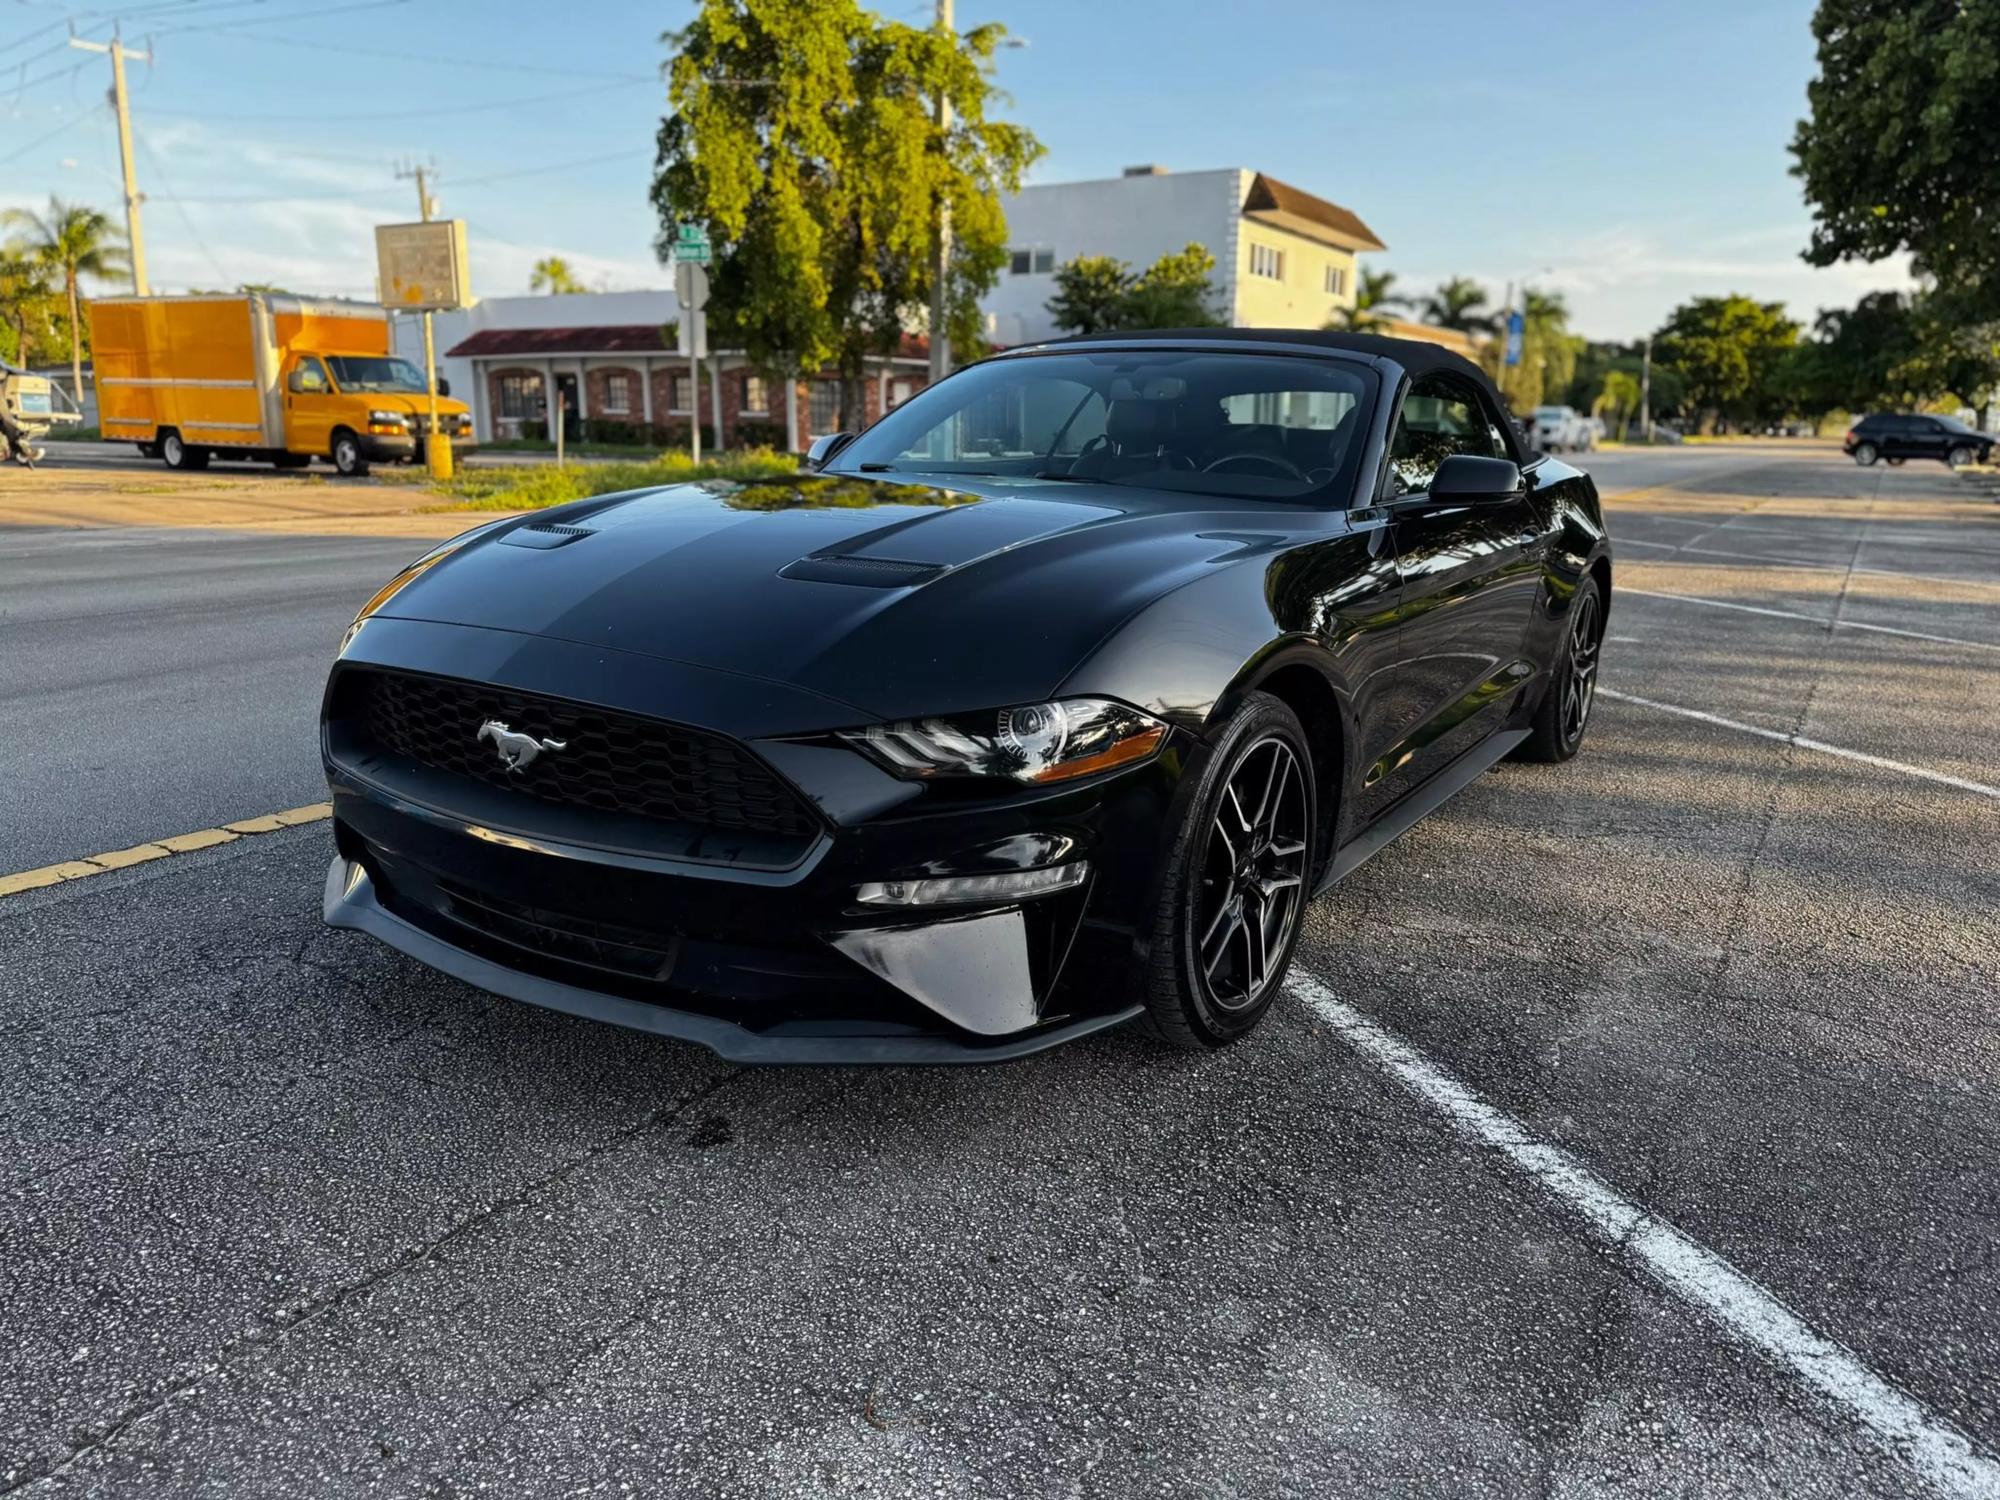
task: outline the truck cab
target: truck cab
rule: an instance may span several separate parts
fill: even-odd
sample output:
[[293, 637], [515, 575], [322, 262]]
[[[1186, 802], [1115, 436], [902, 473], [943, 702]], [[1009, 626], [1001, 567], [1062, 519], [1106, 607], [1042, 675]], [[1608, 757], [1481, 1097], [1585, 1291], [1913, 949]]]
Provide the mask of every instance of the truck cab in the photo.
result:
[[[378, 353], [290, 350], [283, 373], [285, 449], [291, 454], [326, 455], [341, 474], [360, 474], [375, 462], [411, 462], [422, 455], [424, 438], [429, 432], [429, 396], [423, 374], [405, 359]], [[473, 422], [463, 404], [448, 400], [448, 382], [440, 381], [439, 425], [455, 443], [470, 442]]]

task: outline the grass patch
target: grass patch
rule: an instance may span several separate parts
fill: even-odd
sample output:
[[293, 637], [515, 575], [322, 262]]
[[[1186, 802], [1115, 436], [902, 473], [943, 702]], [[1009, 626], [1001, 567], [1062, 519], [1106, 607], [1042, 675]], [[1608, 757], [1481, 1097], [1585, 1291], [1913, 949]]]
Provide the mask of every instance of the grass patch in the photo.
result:
[[92, 442], [101, 441], [100, 430], [94, 426], [53, 424], [39, 441], [58, 442]]
[[433, 508], [450, 511], [505, 511], [543, 508], [593, 496], [627, 490], [716, 478], [746, 481], [798, 474], [800, 462], [794, 456], [758, 449], [696, 463], [685, 453], [669, 452], [647, 462], [595, 464], [558, 468], [549, 465], [466, 468], [448, 481], [430, 484], [432, 492], [446, 497], [452, 502]]

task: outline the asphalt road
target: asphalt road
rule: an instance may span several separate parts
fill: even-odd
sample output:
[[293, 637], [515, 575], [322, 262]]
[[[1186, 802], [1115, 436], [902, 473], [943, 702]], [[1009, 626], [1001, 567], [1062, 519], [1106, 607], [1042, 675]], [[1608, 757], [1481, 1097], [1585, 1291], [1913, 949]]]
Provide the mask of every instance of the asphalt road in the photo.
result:
[[[738, 1070], [699, 1051], [493, 1000], [316, 921], [325, 829], [304, 827], [0, 901], [0, 1494], [183, 1495], [2000, 1495], [2000, 873], [2000, 505], [1936, 468], [1858, 471], [1822, 449], [1774, 444], [1600, 457], [1619, 558], [1602, 700], [1585, 755], [1564, 768], [1502, 766], [1314, 906], [1294, 994], [1243, 1047], [1193, 1060], [1120, 1033], [997, 1071]], [[309, 726], [319, 671], [350, 608], [413, 544], [261, 537], [0, 532], [0, 871], [313, 800]], [[214, 733], [193, 713], [241, 678], [247, 687]], [[158, 677], [150, 718], [117, 708]], [[105, 768], [74, 784], [85, 744]]]

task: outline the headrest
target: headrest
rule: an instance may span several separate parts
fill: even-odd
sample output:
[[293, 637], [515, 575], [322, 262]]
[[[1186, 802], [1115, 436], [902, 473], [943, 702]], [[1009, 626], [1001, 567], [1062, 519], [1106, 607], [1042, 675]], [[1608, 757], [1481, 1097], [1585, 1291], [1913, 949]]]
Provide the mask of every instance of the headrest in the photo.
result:
[[1175, 403], [1136, 399], [1110, 402], [1106, 417], [1106, 435], [1122, 450], [1133, 449], [1151, 451], [1164, 445], [1171, 426]]

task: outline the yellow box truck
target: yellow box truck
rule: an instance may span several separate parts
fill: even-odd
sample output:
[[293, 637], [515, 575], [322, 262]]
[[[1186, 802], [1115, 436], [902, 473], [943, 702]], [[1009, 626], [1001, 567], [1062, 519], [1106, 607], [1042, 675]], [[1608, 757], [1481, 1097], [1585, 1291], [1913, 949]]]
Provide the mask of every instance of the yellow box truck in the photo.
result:
[[[269, 293], [243, 294], [97, 298], [89, 306], [101, 436], [105, 441], [130, 442], [175, 469], [202, 469], [212, 458], [260, 460], [293, 469], [326, 457], [342, 475], [365, 475], [371, 463], [421, 461], [430, 415], [424, 373], [392, 353], [390, 313], [379, 305]], [[465, 403], [444, 398], [442, 381], [438, 424], [456, 446], [470, 443], [473, 425]]]

